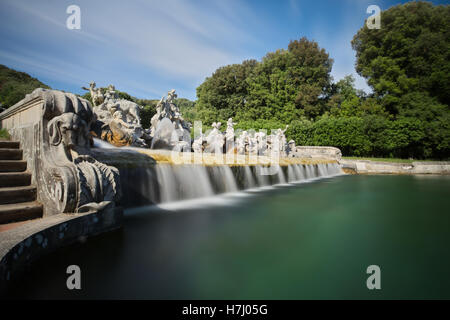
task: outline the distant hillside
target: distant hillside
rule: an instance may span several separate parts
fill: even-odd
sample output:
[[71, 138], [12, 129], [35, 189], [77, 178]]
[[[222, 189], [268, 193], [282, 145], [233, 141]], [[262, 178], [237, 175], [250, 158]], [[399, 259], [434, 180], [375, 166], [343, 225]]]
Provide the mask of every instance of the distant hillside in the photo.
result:
[[0, 65], [0, 102], [3, 108], [7, 108], [13, 105], [25, 97], [26, 94], [31, 93], [34, 89], [39, 88], [51, 88], [44, 84], [35, 78], [32, 77], [26, 73], [17, 71], [9, 68], [3, 65]]

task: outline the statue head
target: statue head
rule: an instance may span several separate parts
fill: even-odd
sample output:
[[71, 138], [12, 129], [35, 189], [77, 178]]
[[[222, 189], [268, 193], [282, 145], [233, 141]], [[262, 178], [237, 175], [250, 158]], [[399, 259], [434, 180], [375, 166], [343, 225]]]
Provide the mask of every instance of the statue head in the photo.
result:
[[96, 83], [93, 81], [91, 81], [90, 84], [90, 88], [92, 88], [92, 89], [96, 87]]
[[121, 111], [120, 110], [116, 110], [118, 111], [113, 112], [113, 118], [118, 120], [123, 118], [123, 115]]
[[62, 142], [64, 146], [71, 149], [77, 146], [87, 146], [89, 139], [88, 126], [86, 122], [79, 116], [74, 113], [65, 113], [61, 115], [54, 118], [47, 125], [50, 143], [55, 146], [59, 145]]

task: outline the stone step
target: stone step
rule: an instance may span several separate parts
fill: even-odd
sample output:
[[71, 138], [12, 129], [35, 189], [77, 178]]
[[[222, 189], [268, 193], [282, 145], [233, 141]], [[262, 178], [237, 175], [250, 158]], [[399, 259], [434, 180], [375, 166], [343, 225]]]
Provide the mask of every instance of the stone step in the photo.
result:
[[0, 160], [0, 172], [22, 172], [26, 170], [27, 166], [27, 161], [23, 160]]
[[3, 172], [1, 173], [0, 174], [0, 188], [7, 187], [25, 186], [29, 186], [31, 183], [31, 174], [28, 172]]
[[15, 141], [1, 140], [0, 141], [0, 148], [3, 149], [19, 149], [20, 145], [20, 143]]
[[40, 203], [36, 202], [27, 202], [23, 203], [9, 204], [0, 205], [0, 224], [11, 223], [11, 222], [22, 221], [42, 217], [43, 213], [43, 207]]
[[8, 204], [26, 202], [31, 202], [36, 200], [37, 192], [36, 187], [32, 186], [22, 186], [18, 187], [12, 187], [0, 188], [0, 205], [4, 204]]
[[22, 160], [22, 158], [23, 154], [21, 149], [0, 149], [0, 160]]

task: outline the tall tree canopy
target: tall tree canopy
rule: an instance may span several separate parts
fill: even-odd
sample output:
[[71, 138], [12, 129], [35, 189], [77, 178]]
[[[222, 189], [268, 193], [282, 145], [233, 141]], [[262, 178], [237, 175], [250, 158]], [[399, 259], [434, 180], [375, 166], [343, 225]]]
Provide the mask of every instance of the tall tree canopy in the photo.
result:
[[322, 113], [325, 106], [324, 99], [331, 86], [331, 78], [330, 74], [333, 61], [325, 50], [320, 48], [316, 42], [303, 38], [299, 40], [291, 41], [287, 49], [282, 49], [269, 53], [259, 62], [253, 60], [245, 61], [241, 64], [230, 65], [218, 69], [197, 88], [197, 107], [202, 120], [209, 123], [218, 119], [224, 120], [229, 117], [234, 117], [238, 120], [274, 119], [289, 122], [302, 116], [315, 117]]
[[222, 67], [218, 69], [197, 88], [197, 109], [202, 120], [211, 123], [218, 119], [224, 119], [235, 116], [238, 110], [244, 110], [249, 96], [248, 85], [247, 80], [257, 65], [257, 60], [247, 60], [240, 64], [235, 64]]
[[366, 77], [375, 94], [383, 98], [383, 103], [393, 115], [402, 111], [398, 109], [403, 106], [402, 97], [413, 92], [422, 92], [422, 95], [436, 98], [438, 103], [449, 105], [450, 99], [450, 6], [435, 6], [427, 2], [411, 2], [401, 5], [395, 6], [381, 13], [381, 29], [368, 29], [365, 24], [353, 38], [352, 46], [356, 53], [356, 70], [361, 76]]
[[269, 119], [274, 117], [285, 122], [289, 122], [302, 116], [315, 117], [323, 112], [324, 104], [323, 98], [331, 86], [331, 78], [330, 74], [333, 62], [325, 50], [320, 48], [316, 42], [303, 38], [289, 43], [287, 50], [281, 49], [266, 55], [248, 80], [250, 96], [247, 111], [249, 116], [254, 119]]

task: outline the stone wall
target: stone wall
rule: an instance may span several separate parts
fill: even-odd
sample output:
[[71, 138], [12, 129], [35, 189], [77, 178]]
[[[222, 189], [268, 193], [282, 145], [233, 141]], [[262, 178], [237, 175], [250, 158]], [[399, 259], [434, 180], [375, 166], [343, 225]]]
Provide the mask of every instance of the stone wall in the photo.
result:
[[317, 146], [297, 146], [296, 149], [296, 155], [301, 158], [309, 157], [314, 158], [330, 159], [337, 160], [337, 161], [341, 160], [342, 155], [341, 150], [335, 147]]
[[0, 297], [5, 294], [9, 285], [14, 278], [20, 276], [27, 266], [44, 255], [46, 255], [62, 247], [78, 242], [83, 242], [87, 238], [107, 231], [111, 231], [119, 228], [122, 224], [123, 211], [118, 207], [110, 206], [98, 211], [70, 215], [64, 214], [54, 215], [45, 219], [40, 219], [32, 223], [27, 223], [11, 230], [0, 232]]
[[385, 162], [381, 161], [359, 160], [354, 160], [342, 159], [340, 162], [343, 168], [344, 172], [348, 173], [363, 174], [445, 174], [443, 175], [450, 174], [450, 162], [423, 162], [401, 163]]

